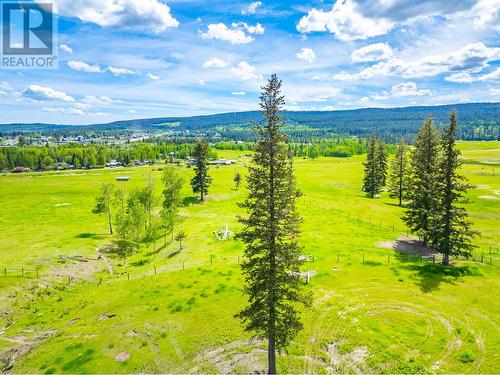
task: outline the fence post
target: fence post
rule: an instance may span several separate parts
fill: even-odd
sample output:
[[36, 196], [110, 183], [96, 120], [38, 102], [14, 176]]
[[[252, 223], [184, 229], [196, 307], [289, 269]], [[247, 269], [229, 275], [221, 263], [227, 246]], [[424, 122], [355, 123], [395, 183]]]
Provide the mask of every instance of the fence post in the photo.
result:
[[489, 247], [489, 254], [491, 254], [491, 244]]
[[71, 276], [68, 276], [68, 285], [72, 284], [71, 283]]
[[382, 224], [380, 220], [380, 229], [382, 226]]
[[185, 268], [185, 264], [183, 261], [182, 266], [183, 271]]
[[213, 259], [214, 258], [210, 257], [210, 264], [212, 267], [213, 263]]
[[128, 272], [127, 275], [128, 280], [130, 280], [130, 274]]
[[7, 275], [7, 268], [4, 268], [5, 278]]
[[337, 264], [339, 261], [339, 254], [337, 254]]
[[365, 262], [365, 257], [363, 252], [363, 262]]
[[390, 263], [390, 254], [388, 254], [388, 263]]
[[481, 258], [481, 263], [483, 263], [484, 259], [484, 253], [482, 253]]
[[23, 278], [24, 276], [24, 268], [21, 269], [22, 273]]
[[157, 273], [156, 266], [154, 266], [154, 272], [156, 276]]
[[492, 257], [490, 257], [490, 266], [492, 263]]

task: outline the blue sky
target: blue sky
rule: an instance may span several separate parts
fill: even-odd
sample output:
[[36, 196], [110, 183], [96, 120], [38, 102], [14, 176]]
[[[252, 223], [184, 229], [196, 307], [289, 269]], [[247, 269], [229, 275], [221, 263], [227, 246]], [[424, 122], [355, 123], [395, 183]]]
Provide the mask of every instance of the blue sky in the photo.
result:
[[276, 72], [282, 80], [288, 110], [325, 110], [370, 107], [387, 107], [487, 101], [500, 101], [500, 0], [433, 1], [371, 0], [305, 1], [273, 1], [117, 0], [57, 0], [55, 13], [59, 26], [59, 68], [55, 70], [0, 70], [0, 122], [51, 122], [69, 124], [99, 123], [123, 119], [204, 114], [257, 109], [260, 88], [269, 75]]

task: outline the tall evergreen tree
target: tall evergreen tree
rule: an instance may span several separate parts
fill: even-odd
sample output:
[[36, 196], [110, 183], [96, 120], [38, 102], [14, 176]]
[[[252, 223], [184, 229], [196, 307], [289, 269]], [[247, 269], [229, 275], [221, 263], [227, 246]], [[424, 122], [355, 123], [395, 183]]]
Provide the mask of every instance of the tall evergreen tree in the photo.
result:
[[369, 141], [367, 151], [367, 159], [363, 164], [365, 168], [365, 173], [363, 191], [369, 194], [371, 198], [374, 198], [381, 190], [385, 184], [387, 164], [387, 157], [385, 151], [385, 146], [377, 140], [376, 136], [373, 134]]
[[380, 189], [384, 187], [386, 185], [387, 167], [387, 154], [385, 148], [385, 144], [381, 141], [379, 141], [377, 145], [377, 151], [376, 156], [377, 168], [378, 178], [380, 182]]
[[241, 266], [245, 279], [244, 291], [248, 296], [249, 304], [237, 316], [245, 323], [245, 328], [268, 340], [268, 370], [270, 374], [276, 374], [276, 350], [284, 349], [302, 327], [296, 305], [301, 302], [306, 304], [309, 300], [301, 287], [302, 283], [297, 275], [303, 262], [300, 258], [301, 250], [297, 242], [301, 219], [296, 210], [296, 199], [300, 196], [293, 172], [292, 156], [285, 143], [286, 137], [281, 131], [283, 125], [280, 112], [284, 103], [284, 98], [281, 93], [281, 82], [274, 73], [263, 89], [260, 99], [261, 112], [266, 121], [263, 125], [253, 127], [259, 138], [247, 179], [248, 197], [241, 206], [247, 210], [248, 217], [239, 218], [244, 227], [238, 237], [245, 243], [245, 258]]
[[209, 149], [208, 142], [204, 140], [198, 140], [193, 155], [196, 160], [196, 166], [194, 167], [195, 175], [191, 181], [192, 188], [194, 193], [200, 193], [200, 200], [203, 201], [205, 196], [208, 192], [208, 188], [210, 185], [212, 180], [208, 173], [208, 166], [207, 162], [208, 154]]
[[430, 220], [437, 206], [438, 182], [439, 144], [440, 140], [438, 132], [430, 116], [425, 122], [419, 132], [416, 140], [415, 149], [412, 154], [411, 167], [411, 176], [409, 184], [409, 208], [402, 218], [409, 228], [423, 240], [424, 246], [428, 243], [431, 227]]
[[457, 115], [454, 110], [450, 116], [450, 124], [445, 130], [441, 144], [442, 154], [438, 169], [439, 193], [436, 212], [432, 219], [431, 242], [433, 249], [443, 254], [443, 265], [449, 265], [449, 261], [450, 255], [459, 255], [470, 257], [474, 246], [471, 239], [479, 233], [471, 229], [472, 224], [468, 219], [468, 214], [466, 210], [463, 206], [467, 201], [465, 195], [470, 186], [464, 177], [458, 171], [460, 167], [461, 163], [459, 159], [460, 153], [456, 148], [456, 141], [458, 129], [457, 119]]
[[389, 196], [392, 198], [398, 198], [400, 207], [404, 198], [407, 194], [408, 190], [408, 183], [409, 163], [408, 152], [407, 147], [403, 138], [401, 138], [397, 149], [396, 154], [391, 163], [390, 168], [389, 179], [388, 184]]

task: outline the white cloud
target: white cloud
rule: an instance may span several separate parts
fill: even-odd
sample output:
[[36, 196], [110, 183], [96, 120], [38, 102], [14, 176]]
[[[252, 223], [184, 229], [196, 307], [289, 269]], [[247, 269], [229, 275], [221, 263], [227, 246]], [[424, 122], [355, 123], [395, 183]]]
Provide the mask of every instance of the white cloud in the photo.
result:
[[74, 53], [73, 52], [72, 48], [65, 44], [60, 44], [59, 48], [64, 51], [70, 54]]
[[235, 28], [231, 29], [227, 27], [224, 23], [219, 23], [217, 24], [209, 24], [206, 32], [201, 34], [203, 39], [214, 39], [228, 42], [234, 45], [239, 44], [246, 44], [251, 42], [255, 39], [245, 34], [243, 30], [239, 28]]
[[490, 95], [500, 98], [500, 88], [493, 88], [489, 90]]
[[232, 27], [237, 29], [246, 30], [248, 33], [253, 34], [259, 35], [264, 34], [265, 30], [265, 28], [259, 23], [258, 23], [254, 26], [249, 25], [245, 22], [241, 22], [237, 23], [232, 23]]
[[122, 68], [110, 66], [106, 68], [106, 71], [108, 71], [112, 73], [112, 74], [116, 76], [125, 75], [137, 75], [138, 73], [132, 70], [126, 68]]
[[11, 85], [7, 82], [4, 81], [0, 82], [0, 96], [8, 96], [12, 93], [13, 89]]
[[31, 100], [40, 101], [45, 101], [50, 100], [66, 102], [73, 102], [76, 100], [64, 92], [55, 90], [51, 88], [37, 85], [30, 85], [22, 93], [24, 97]]
[[51, 107], [44, 107], [43, 106], [42, 111], [46, 112], [55, 113], [59, 113], [63, 114], [72, 115], [84, 116], [85, 112], [80, 109], [76, 108], [71, 108]]
[[206, 84], [204, 80], [200, 80], [196, 83], [200, 86], [204, 86]]
[[109, 97], [105, 96], [100, 96], [100, 97], [89, 95], [87, 95], [80, 101], [84, 104], [89, 106], [93, 108], [94, 107], [103, 108], [108, 107], [113, 104], [114, 101]]
[[446, 81], [457, 83], [470, 83], [474, 82], [474, 79], [469, 73], [465, 72], [459, 72], [451, 75], [445, 78]]
[[331, 11], [325, 12], [314, 8], [309, 11], [307, 15], [302, 17], [297, 26], [297, 30], [302, 33], [319, 32], [323, 32], [327, 31], [333, 34], [341, 41], [350, 41], [360, 39], [365, 39], [376, 36], [385, 34], [394, 27], [394, 23], [384, 18], [373, 19], [366, 17], [359, 12], [357, 4], [352, 0], [337, 0]]
[[500, 59], [500, 48], [493, 48], [487, 47], [481, 42], [476, 43], [470, 43], [459, 49], [450, 53], [442, 55], [427, 56], [419, 60], [407, 62], [399, 58], [392, 58], [385, 62], [380, 62], [354, 74], [343, 72], [337, 74], [333, 77], [338, 80], [348, 80], [371, 79], [377, 76], [398, 76], [406, 78], [428, 77], [447, 72], [459, 71], [478, 72], [487, 67], [489, 62]]
[[296, 56], [301, 60], [306, 61], [310, 63], [312, 63], [315, 61], [316, 57], [315, 53], [312, 49], [308, 48], [302, 48], [297, 54]]
[[242, 91], [238, 91], [240, 92], [232, 92], [231, 94], [235, 96], [242, 96], [246, 95], [246, 92]]
[[474, 17], [474, 25], [481, 29], [485, 29], [491, 27], [496, 30], [500, 32], [500, 1], [496, 0], [479, 0], [475, 6], [470, 10], [469, 15]]
[[429, 90], [418, 90], [415, 82], [405, 82], [392, 86], [391, 91], [392, 95], [396, 97], [419, 96], [431, 96], [432, 92]]
[[[171, 15], [169, 6], [158, 0], [55, 0], [54, 3], [58, 13], [65, 17], [74, 17], [79, 19], [84, 22], [88, 22], [96, 24], [102, 27], [118, 27], [126, 29], [147, 30], [157, 34], [163, 32], [168, 28], [177, 27], [180, 23]], [[44, 0], [36, 0], [37, 2], [44, 3]]]
[[369, 102], [370, 100], [370, 98], [366, 96], [364, 97], [363, 97], [360, 99], [362, 103], [363, 102]]
[[482, 81], [500, 81], [500, 68], [496, 68], [495, 70], [490, 73], [482, 75], [478, 77], [477, 76], [477, 80]]
[[261, 1], [257, 1], [252, 3], [246, 8], [246, 9], [241, 12], [243, 15], [248, 14], [256, 14], [258, 8], [262, 6], [262, 2]]
[[67, 64], [69, 67], [75, 70], [90, 73], [102, 73], [101, 67], [98, 65], [90, 65], [84, 62], [80, 61], [69, 61]]
[[228, 63], [225, 61], [217, 57], [215, 57], [208, 60], [206, 60], [203, 64], [203, 68], [207, 69], [212, 68], [224, 68], [228, 66]]
[[496, 68], [495, 70], [491, 72], [486, 74], [473, 76], [466, 72], [461, 72], [453, 74], [445, 78], [446, 82], [447, 81], [458, 83], [470, 83], [478, 81], [500, 81], [500, 68]]
[[258, 79], [262, 78], [262, 76], [256, 73], [256, 68], [245, 61], [240, 61], [242, 62], [239, 62], [238, 66], [232, 68], [232, 72], [243, 80]]
[[376, 43], [361, 48], [356, 50], [351, 54], [351, 58], [353, 62], [371, 62], [375, 61], [388, 60], [393, 56], [393, 52], [391, 47], [386, 43]]
[[152, 73], [147, 73], [147, 78], [149, 78], [151, 80], [159, 80], [160, 77]]

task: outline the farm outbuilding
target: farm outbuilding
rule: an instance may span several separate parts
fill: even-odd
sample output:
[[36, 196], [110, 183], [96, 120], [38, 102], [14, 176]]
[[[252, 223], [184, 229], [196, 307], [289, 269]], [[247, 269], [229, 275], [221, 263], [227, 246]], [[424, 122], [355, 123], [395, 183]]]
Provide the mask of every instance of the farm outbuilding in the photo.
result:
[[129, 181], [130, 179], [130, 177], [128, 176], [119, 176], [115, 179], [118, 181]]

